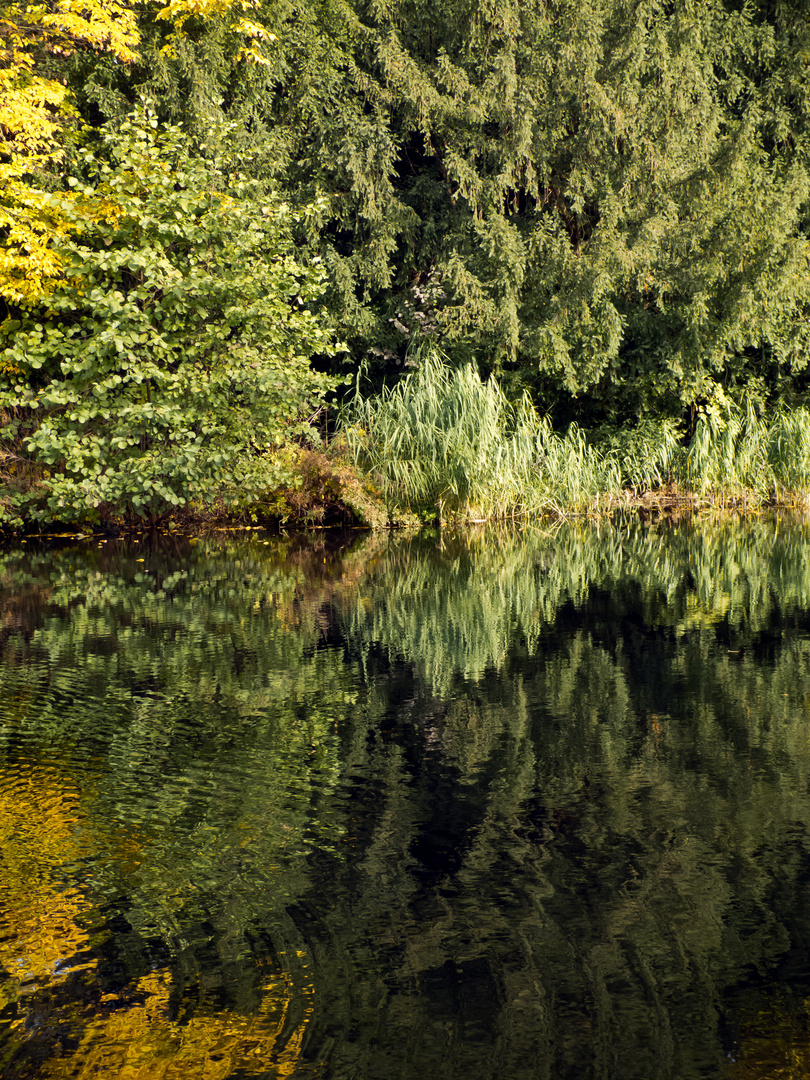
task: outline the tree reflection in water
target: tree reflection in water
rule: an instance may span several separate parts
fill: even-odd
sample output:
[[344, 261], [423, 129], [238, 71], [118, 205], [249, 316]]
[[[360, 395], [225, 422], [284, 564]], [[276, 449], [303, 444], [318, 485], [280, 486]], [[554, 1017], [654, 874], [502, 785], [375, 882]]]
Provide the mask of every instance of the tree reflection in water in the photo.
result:
[[0, 895], [4, 1076], [146, 1076], [501, 1077], [753, 1077], [801, 1075], [808, 975], [810, 553], [806, 525], [768, 519], [744, 523], [565, 525], [552, 529], [308, 542], [263, 537], [109, 543], [95, 547], [6, 551], [0, 558], [0, 714], [3, 756], [0, 812], [5, 868]]

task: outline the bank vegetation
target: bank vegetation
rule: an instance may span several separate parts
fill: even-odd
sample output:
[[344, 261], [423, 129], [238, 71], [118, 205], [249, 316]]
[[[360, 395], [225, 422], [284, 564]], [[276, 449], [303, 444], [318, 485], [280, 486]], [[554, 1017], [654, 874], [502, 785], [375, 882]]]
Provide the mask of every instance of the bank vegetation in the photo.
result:
[[725, 0], [475, 0], [462, 8], [451, 0], [305, 0], [301, 4], [190, 0], [139, 6], [125, 0], [56, 0], [44, 5], [17, 0], [4, 6], [0, 22], [0, 517], [3, 528], [112, 525], [208, 517], [383, 522], [597, 512], [633, 500], [749, 507], [807, 499], [808, 360], [810, 352], [810, 30], [803, 0], [751, 4]]

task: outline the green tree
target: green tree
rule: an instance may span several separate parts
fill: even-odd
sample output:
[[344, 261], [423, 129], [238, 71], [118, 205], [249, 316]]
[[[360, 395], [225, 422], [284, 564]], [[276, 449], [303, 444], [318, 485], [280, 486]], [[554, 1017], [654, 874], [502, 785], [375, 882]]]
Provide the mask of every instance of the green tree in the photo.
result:
[[[518, 373], [545, 400], [588, 393], [606, 416], [643, 410], [676, 411], [750, 385], [763, 391], [781, 390], [806, 366], [810, 280], [807, 232], [810, 26], [797, 3], [739, 4], [731, 0], [569, 0], [457, 4], [396, 0], [372, 5], [324, 0], [294, 7], [276, 6], [264, 19], [275, 38], [272, 60], [264, 67], [229, 67], [222, 83], [223, 108], [242, 118], [260, 169], [284, 169], [291, 185], [329, 193], [329, 215], [321, 234], [334, 300], [358, 350], [401, 359], [407, 344], [427, 331], [457, 352]], [[219, 30], [199, 29], [195, 47], [201, 59]], [[187, 53], [182, 73], [194, 67]]]
[[751, 391], [759, 398], [804, 396], [810, 291], [808, 124], [810, 105], [810, 26], [797, 0], [751, 3], [728, 0], [544, 0], [428, 4], [423, 0], [321, 0], [268, 6], [178, 0], [164, 8], [140, 10], [139, 64], [126, 66], [99, 52], [78, 54], [67, 79], [84, 118], [123, 116], [138, 87], [156, 98], [159, 118], [198, 135], [224, 116], [235, 124], [234, 158], [257, 179], [273, 178], [299, 201], [326, 194], [321, 213], [306, 220], [327, 269], [329, 303], [358, 360], [393, 374], [411, 342], [430, 336], [455, 356], [501, 370], [543, 404], [587, 424], [685, 412]]
[[[308, 431], [306, 419], [335, 381], [310, 369], [310, 356], [331, 351], [334, 338], [324, 319], [313, 310], [325, 278], [317, 258], [304, 262], [292, 236], [296, 224], [311, 208], [292, 209], [272, 193], [232, 173], [219, 135], [191, 151], [188, 138], [175, 128], [158, 129], [157, 119], [141, 108], [123, 123], [106, 128], [97, 148], [83, 151], [84, 179], [69, 177], [70, 193], [49, 195], [50, 202], [70, 223], [73, 237], [56, 243], [65, 270], [36, 311], [2, 323], [3, 349], [0, 355], [0, 409], [5, 410], [6, 496], [28, 515], [69, 520], [99, 513], [133, 513], [154, 520], [189, 500], [241, 500], [274, 485], [286, 472], [273, 459], [283, 441]], [[34, 466], [40, 479], [33, 491], [13, 493], [14, 480]]]

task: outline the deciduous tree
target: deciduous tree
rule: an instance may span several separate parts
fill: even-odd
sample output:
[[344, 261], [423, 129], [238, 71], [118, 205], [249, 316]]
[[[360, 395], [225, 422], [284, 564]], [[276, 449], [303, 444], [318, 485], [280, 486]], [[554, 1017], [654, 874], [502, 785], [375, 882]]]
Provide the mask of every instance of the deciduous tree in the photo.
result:
[[17, 507], [29, 515], [66, 519], [127, 511], [153, 519], [190, 500], [243, 500], [281, 479], [273, 470], [273, 452], [284, 441], [305, 430], [305, 419], [334, 381], [309, 369], [311, 354], [330, 352], [334, 338], [326, 322], [312, 309], [325, 279], [317, 258], [305, 263], [292, 240], [295, 221], [306, 214], [224, 167], [216, 133], [192, 151], [188, 138], [175, 128], [159, 130], [155, 117], [140, 109], [128, 121], [105, 129], [100, 147], [83, 151], [84, 178], [69, 177], [70, 194], [47, 195], [47, 205], [67, 222], [69, 236], [53, 244], [62, 269], [35, 310], [4, 323], [0, 364], [0, 408], [7, 411], [2, 438], [13, 448], [7, 491], [28, 461], [41, 471], [39, 487], [17, 497]]
[[47, 290], [49, 281], [59, 274], [61, 264], [52, 241], [67, 236], [68, 224], [44, 195], [48, 185], [46, 174], [59, 166], [64, 157], [64, 129], [78, 120], [65, 79], [69, 59], [78, 50], [109, 54], [118, 64], [133, 64], [139, 39], [135, 13], [130, 6], [117, 0], [58, 0], [51, 4], [6, 3], [0, 10], [0, 259], [0, 298], [13, 305], [36, 303]]

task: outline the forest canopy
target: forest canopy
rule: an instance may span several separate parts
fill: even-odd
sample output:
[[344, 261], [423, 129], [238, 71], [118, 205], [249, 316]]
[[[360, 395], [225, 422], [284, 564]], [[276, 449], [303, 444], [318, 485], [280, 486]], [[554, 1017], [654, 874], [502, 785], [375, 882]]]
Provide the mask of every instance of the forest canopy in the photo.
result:
[[[307, 275], [316, 266], [321, 279], [306, 301], [324, 341], [308, 345], [317, 369], [337, 376], [362, 369], [375, 387], [398, 376], [418, 345], [432, 342], [456, 363], [474, 363], [484, 378], [493, 372], [514, 400], [527, 391], [536, 407], [563, 427], [573, 420], [596, 433], [643, 421], [694, 423], [697, 412], [746, 403], [758, 409], [806, 402], [810, 288], [810, 26], [802, 0], [469, 0], [307, 0], [299, 4], [217, 0], [172, 0], [167, 6], [115, 4], [110, 0], [60, 0], [49, 5], [5, 5], [0, 23], [2, 159], [0, 294], [5, 304], [2, 409], [19, 409], [35, 391], [26, 367], [32, 322], [58, 364], [53, 328], [83, 227], [79, 201], [100, 198], [105, 168], [126, 153], [135, 109], [150, 109], [158, 132], [182, 133], [195, 170], [210, 168], [209, 133], [228, 128], [215, 166], [219, 176], [239, 179], [243, 212], [270, 200], [291, 210], [287, 253]], [[126, 232], [100, 239], [111, 258], [127, 250]], [[193, 320], [176, 332], [195, 341], [200, 325]], [[349, 348], [329, 361], [330, 344], [339, 337]], [[302, 403], [313, 390], [302, 375]], [[162, 238], [170, 262], [174, 241]]]

